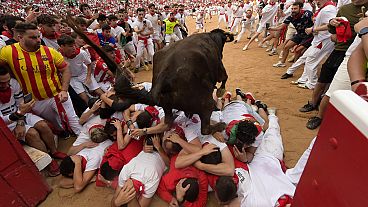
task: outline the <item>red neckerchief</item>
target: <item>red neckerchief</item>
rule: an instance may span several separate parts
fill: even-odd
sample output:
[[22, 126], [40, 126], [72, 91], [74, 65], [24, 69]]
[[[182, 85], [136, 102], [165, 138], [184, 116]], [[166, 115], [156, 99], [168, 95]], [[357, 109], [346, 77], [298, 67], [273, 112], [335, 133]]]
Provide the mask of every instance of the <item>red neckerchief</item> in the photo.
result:
[[272, 6], [273, 6], [277, 3], [273, 2], [268, 3]]
[[0, 91], [0, 102], [4, 104], [8, 103], [10, 101], [11, 97], [11, 89], [9, 86], [6, 90], [2, 91]]
[[74, 59], [80, 52], [80, 48], [76, 48], [76, 49], [74, 53], [70, 55], [66, 55], [62, 49], [63, 48], [59, 48], [59, 51], [63, 56], [68, 58], [69, 59]]
[[301, 17], [305, 12], [306, 11], [302, 9], [301, 8], [300, 13], [293, 17], [293, 19], [297, 19]]
[[338, 42], [344, 42], [344, 43], [352, 37], [352, 33], [349, 21], [344, 20], [342, 19], [337, 20], [340, 22], [339, 26], [336, 27], [336, 33]]
[[337, 6], [334, 4], [336, 3], [331, 2], [333, 1], [329, 1], [327, 2], [320, 8], [319, 8], [313, 16], [314, 18], [318, 16], [319, 12], [325, 7], [329, 5]]
[[151, 120], [151, 126], [155, 121], [156, 123], [156, 125], [160, 123], [160, 120], [158, 114], [159, 116], [159, 111], [153, 106], [148, 106], [145, 108], [145, 112], [146, 110], [150, 115], [152, 117]]
[[14, 38], [13, 37], [13, 35], [7, 31], [3, 31], [2, 34], [3, 35], [9, 38], [10, 39]]

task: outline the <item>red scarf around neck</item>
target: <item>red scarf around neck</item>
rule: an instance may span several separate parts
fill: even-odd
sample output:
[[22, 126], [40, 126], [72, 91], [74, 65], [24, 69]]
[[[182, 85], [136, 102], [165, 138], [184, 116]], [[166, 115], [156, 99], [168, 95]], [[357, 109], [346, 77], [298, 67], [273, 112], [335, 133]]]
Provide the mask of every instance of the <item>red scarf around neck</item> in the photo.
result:
[[321, 8], [319, 8], [313, 16], [313, 17], [317, 17], [320, 11], [325, 7], [329, 5], [331, 5], [336, 6], [334, 2], [330, 1], [326, 2]]
[[61, 47], [60, 49], [59, 47], [59, 51], [63, 56], [69, 58], [67, 59], [72, 59], [76, 57], [80, 52], [80, 48], [76, 48], [75, 52], [74, 53], [70, 55], [66, 55]]

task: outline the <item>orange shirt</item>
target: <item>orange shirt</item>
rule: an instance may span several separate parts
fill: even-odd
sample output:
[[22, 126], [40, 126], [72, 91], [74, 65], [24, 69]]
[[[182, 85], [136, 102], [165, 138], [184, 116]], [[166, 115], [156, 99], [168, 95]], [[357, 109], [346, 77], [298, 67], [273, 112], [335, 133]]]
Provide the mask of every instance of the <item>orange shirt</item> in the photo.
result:
[[35, 52], [28, 52], [22, 49], [18, 42], [14, 44], [4, 47], [0, 50], [0, 60], [8, 63], [14, 75], [20, 84], [24, 94], [32, 93], [34, 98], [38, 100], [42, 100], [54, 97], [61, 91], [61, 78], [59, 72], [60, 69], [64, 68], [68, 65], [64, 60], [63, 56], [57, 51], [46, 46], [40, 46], [40, 49]]

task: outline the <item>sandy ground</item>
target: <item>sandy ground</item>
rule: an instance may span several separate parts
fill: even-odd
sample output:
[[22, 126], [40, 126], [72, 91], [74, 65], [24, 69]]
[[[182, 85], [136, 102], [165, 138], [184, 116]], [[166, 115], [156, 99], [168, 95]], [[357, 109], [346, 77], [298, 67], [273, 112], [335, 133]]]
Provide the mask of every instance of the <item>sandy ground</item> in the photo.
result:
[[[275, 107], [278, 109], [277, 114], [279, 118], [285, 151], [285, 160], [288, 167], [294, 166], [300, 156], [309, 144], [310, 140], [317, 134], [317, 130], [312, 131], [307, 129], [305, 126], [309, 117], [313, 116], [316, 112], [304, 114], [297, 110], [306, 103], [311, 97], [312, 91], [304, 89], [300, 89], [295, 86], [289, 84], [290, 80], [296, 80], [301, 74], [303, 69], [301, 68], [294, 74], [294, 78], [281, 81], [280, 76], [285, 73], [287, 68], [273, 68], [272, 64], [278, 62], [278, 56], [269, 57], [264, 48], [258, 48], [256, 41], [251, 45], [250, 49], [246, 51], [242, 51], [244, 44], [248, 41], [245, 34], [242, 39], [238, 44], [226, 43], [223, 54], [223, 61], [229, 77], [227, 84], [227, 89], [235, 95], [235, 88], [239, 87], [246, 91], [252, 92], [255, 97], [267, 103], [269, 107]], [[94, 207], [110, 206], [113, 190], [109, 189], [96, 187], [94, 184], [90, 184], [82, 193], [76, 194], [70, 189], [59, 189], [58, 184], [59, 177], [55, 178], [48, 178], [47, 180], [54, 190], [40, 206], [44, 207], [51, 206], [83, 207], [96, 206]], [[152, 71], [142, 71], [137, 74], [137, 81], [151, 81]], [[73, 139], [61, 140], [59, 148], [64, 151], [72, 144]], [[208, 31], [217, 27], [217, 18], [213, 18], [211, 23], [207, 20], [206, 26]], [[150, 206], [167, 206], [156, 195]], [[207, 206], [217, 206], [213, 193], [210, 193], [209, 200]], [[190, 18], [188, 22], [190, 32], [194, 31], [194, 21]]]

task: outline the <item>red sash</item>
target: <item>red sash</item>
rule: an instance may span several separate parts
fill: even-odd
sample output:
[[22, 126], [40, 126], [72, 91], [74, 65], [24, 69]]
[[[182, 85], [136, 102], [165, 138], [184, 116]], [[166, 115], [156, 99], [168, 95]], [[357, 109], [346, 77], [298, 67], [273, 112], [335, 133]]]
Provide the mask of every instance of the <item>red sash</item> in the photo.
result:
[[148, 37], [144, 37], [138, 36], [138, 41], [143, 40], [144, 42], [145, 48], [148, 44]]
[[60, 117], [63, 129], [70, 132], [73, 132], [69, 124], [69, 121], [65, 110], [58, 96], [55, 96], [54, 98], [57, 108], [59, 116]]

